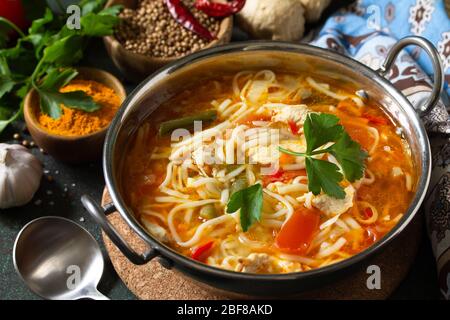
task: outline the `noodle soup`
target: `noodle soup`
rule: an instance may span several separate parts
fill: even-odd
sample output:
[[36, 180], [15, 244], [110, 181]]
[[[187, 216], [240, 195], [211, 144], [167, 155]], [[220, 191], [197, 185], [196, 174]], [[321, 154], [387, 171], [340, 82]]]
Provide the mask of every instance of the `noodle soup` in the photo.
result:
[[359, 253], [383, 237], [400, 219], [407, 210], [415, 190], [416, 179], [408, 145], [401, 136], [401, 132], [377, 104], [361, 92], [330, 79], [313, 77], [303, 74], [275, 73], [269, 69], [222, 76], [203, 82], [201, 86], [187, 88], [166, 102], [141, 126], [130, 144], [123, 171], [123, 188], [126, 192], [126, 201], [138, 219], [152, 236], [182, 254], [211, 266], [238, 272], [259, 273], [284, 273], [304, 271], [335, 263]]

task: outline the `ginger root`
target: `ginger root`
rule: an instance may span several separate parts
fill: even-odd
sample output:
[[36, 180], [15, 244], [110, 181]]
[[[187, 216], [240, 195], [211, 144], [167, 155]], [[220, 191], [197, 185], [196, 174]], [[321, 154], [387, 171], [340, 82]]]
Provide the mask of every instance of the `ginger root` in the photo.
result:
[[245, 5], [241, 12], [237, 15], [237, 20], [241, 28], [255, 38], [262, 39], [280, 40], [287, 41], [296, 41], [302, 38], [304, 31], [304, 10], [300, 0], [283, 0], [279, 1], [269, 0], [247, 0]]
[[329, 4], [331, 0], [247, 0], [245, 6], [237, 16], [237, 21], [240, 28], [248, 33], [253, 37], [259, 39], [263, 39], [289, 41], [297, 41], [303, 38], [305, 21], [310, 22], [314, 22], [318, 20], [324, 10]]

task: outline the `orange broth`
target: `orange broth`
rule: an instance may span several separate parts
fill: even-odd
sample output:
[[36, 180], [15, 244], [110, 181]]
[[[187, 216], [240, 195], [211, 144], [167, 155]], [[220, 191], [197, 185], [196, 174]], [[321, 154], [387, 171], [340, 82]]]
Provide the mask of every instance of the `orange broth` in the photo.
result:
[[[292, 267], [286, 269], [276, 266], [254, 272], [267, 273], [294, 272], [312, 269], [347, 258], [364, 250], [380, 239], [395, 226], [402, 215], [406, 213], [415, 191], [416, 173], [407, 142], [396, 132], [397, 127], [377, 103], [370, 100], [362, 107], [358, 107], [351, 99], [339, 101], [317, 91], [303, 83], [304, 88], [311, 90], [312, 95], [306, 98], [289, 96], [281, 102], [287, 104], [306, 104], [312, 111], [335, 114], [351, 137], [360, 144], [365, 151], [370, 151], [377, 138], [367, 130], [368, 125], [377, 130], [379, 138], [378, 143], [365, 162], [366, 168], [373, 176], [373, 183], [359, 185], [356, 189], [353, 205], [342, 217], [351, 217], [363, 230], [353, 229], [347, 224], [349, 231], [337, 236], [345, 239], [346, 243], [340, 250], [331, 256], [321, 259], [317, 258], [317, 252], [321, 250], [319, 244], [297, 252], [287, 250], [277, 247], [275, 240], [280, 229], [263, 226], [256, 222], [244, 235], [249, 240], [264, 244], [256, 247], [249, 252], [266, 254], [278, 262], [282, 254], [297, 255], [315, 260], [309, 263], [288, 260]], [[202, 83], [202, 85], [186, 89], [163, 104], [147, 121], [130, 144], [123, 172], [123, 190], [125, 190], [126, 201], [139, 219], [159, 226], [170, 234], [168, 226], [164, 221], [169, 213], [178, 203], [157, 203], [154, 198], [166, 196], [159, 188], [165, 177], [168, 159], [152, 159], [152, 154], [156, 147], [168, 147], [171, 143], [170, 136], [158, 136], [157, 129], [161, 122], [193, 114], [199, 111], [212, 109], [211, 102], [231, 99], [233, 103], [240, 100], [233, 94], [232, 81], [234, 76], [222, 76]], [[212, 231], [222, 228], [229, 233], [215, 237], [205, 234], [195, 246], [180, 246], [172, 237], [166, 244], [184, 255], [191, 256], [193, 249], [211, 241], [215, 242], [208, 254], [213, 257], [209, 260], [205, 258], [203, 262], [220, 267], [225, 258], [221, 256], [222, 244], [236, 232], [234, 227], [224, 223], [217, 225]], [[175, 218], [174, 223], [176, 231], [183, 240], [188, 240], [205, 220], [199, 214], [198, 210], [194, 210], [190, 221], [186, 222], [186, 216], [180, 215]], [[340, 93], [347, 93], [351, 90], [332, 79], [319, 79], [330, 85], [330, 90]], [[270, 119], [270, 114], [260, 115], [251, 114], [239, 122], [252, 126], [253, 121], [262, 121]], [[367, 202], [377, 210], [378, 219], [372, 223], [367, 224], [360, 222], [369, 218], [373, 213]], [[276, 73], [277, 80], [282, 82], [283, 77], [298, 77], [302, 82], [303, 76], [298, 74]], [[153, 212], [160, 214], [162, 218], [144, 213], [146, 206], [150, 206]], [[289, 182], [297, 175], [305, 174], [303, 169], [286, 178]], [[320, 224], [330, 218], [320, 212]], [[213, 127], [223, 120], [216, 120], [203, 128]], [[191, 195], [193, 200], [200, 199], [192, 188]], [[281, 160], [287, 164], [293, 160], [285, 156]], [[336, 240], [331, 234], [326, 241], [331, 243]], [[240, 88], [244, 87], [246, 78], [239, 81]], [[206, 166], [205, 172], [210, 173], [213, 168]], [[235, 271], [246, 271], [240, 269], [236, 266]], [[316, 230], [315, 237], [322, 230]]]

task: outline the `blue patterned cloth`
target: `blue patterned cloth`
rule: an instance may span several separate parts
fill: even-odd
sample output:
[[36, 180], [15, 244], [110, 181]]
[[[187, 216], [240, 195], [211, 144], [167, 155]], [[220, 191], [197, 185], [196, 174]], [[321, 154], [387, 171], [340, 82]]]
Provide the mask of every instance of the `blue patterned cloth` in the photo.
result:
[[[445, 11], [443, 0], [402, 0], [398, 1], [380, 0], [360, 0], [350, 6], [339, 11], [329, 18], [312, 44], [333, 50], [352, 57], [373, 69], [379, 68], [391, 46], [399, 39], [413, 34], [424, 37], [431, 41], [437, 49], [443, 64], [445, 75], [445, 92], [450, 95], [450, 20]], [[433, 133], [430, 137], [433, 155], [433, 167], [430, 185], [424, 206], [428, 230], [433, 250], [437, 261], [438, 281], [443, 298], [450, 300], [450, 128], [449, 113], [450, 105], [445, 106], [442, 101], [435, 106], [430, 115], [422, 119], [429, 133]], [[387, 79], [409, 99], [414, 106], [418, 106], [430, 95], [433, 71], [431, 62], [424, 51], [418, 47], [410, 46], [400, 54]]]
[[[318, 46], [334, 49], [367, 63], [371, 66], [375, 66], [386, 52], [387, 48], [397, 40], [409, 35], [418, 35], [426, 38], [432, 42], [438, 50], [443, 63], [446, 80], [445, 89], [450, 96], [450, 89], [448, 85], [450, 81], [450, 20], [445, 11], [443, 0], [402, 0], [398, 1], [382, 0], [360, 0], [349, 7], [341, 10], [328, 19], [317, 39], [312, 43]], [[411, 46], [406, 49], [410, 55], [420, 66], [425, 73], [429, 76], [433, 74], [432, 65], [426, 54], [418, 47]]]

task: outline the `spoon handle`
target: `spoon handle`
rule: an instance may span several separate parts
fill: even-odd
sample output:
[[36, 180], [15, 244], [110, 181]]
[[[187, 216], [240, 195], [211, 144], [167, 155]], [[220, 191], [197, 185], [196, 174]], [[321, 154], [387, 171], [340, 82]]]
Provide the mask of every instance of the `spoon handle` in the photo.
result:
[[110, 298], [109, 298], [100, 292], [96, 289], [94, 289], [90, 291], [86, 294], [82, 296], [84, 297], [82, 298], [86, 298], [94, 300], [110, 300]]

